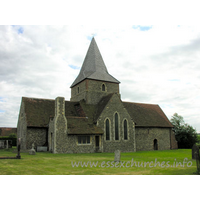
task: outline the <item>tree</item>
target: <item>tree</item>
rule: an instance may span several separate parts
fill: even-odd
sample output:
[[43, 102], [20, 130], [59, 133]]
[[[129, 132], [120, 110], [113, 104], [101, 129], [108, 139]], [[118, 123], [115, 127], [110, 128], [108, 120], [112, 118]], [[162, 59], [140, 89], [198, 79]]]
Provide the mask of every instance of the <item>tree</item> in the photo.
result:
[[175, 113], [172, 117], [170, 121], [174, 127], [173, 128], [174, 133], [175, 131], [175, 136], [178, 143], [178, 148], [192, 148], [193, 145], [198, 142], [197, 133], [195, 129], [190, 125], [186, 123], [185, 124], [183, 117]]

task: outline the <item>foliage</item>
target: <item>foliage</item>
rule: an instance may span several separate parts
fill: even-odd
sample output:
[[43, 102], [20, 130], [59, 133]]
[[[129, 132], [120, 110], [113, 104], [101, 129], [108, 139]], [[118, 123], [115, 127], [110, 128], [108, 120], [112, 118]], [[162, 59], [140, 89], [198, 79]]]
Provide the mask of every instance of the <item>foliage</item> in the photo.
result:
[[14, 133], [12, 133], [7, 137], [12, 138], [17, 138], [16, 134]]
[[[14, 133], [13, 135], [11, 134], [8, 136], [0, 136], [0, 140], [12, 140], [12, 146], [16, 146], [17, 142], [16, 136]], [[12, 136], [12, 137], [11, 138], [11, 136]]]
[[178, 148], [192, 148], [193, 145], [198, 142], [197, 133], [195, 129], [190, 125], [184, 122], [184, 118], [176, 113], [172, 116], [171, 120], [172, 125], [174, 126], [173, 131], [175, 132], [175, 136], [178, 143]]

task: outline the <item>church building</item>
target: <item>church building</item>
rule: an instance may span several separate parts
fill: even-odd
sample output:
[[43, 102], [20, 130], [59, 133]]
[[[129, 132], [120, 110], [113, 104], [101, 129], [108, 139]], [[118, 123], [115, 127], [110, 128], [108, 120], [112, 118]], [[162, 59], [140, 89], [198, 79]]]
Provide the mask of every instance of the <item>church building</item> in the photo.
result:
[[24, 150], [31, 149], [33, 143], [37, 151], [42, 148], [53, 153], [83, 153], [106, 152], [113, 152], [116, 150], [123, 152], [128, 152], [156, 150], [164, 150], [177, 148], [177, 143], [172, 129], [172, 125], [164, 113], [158, 105], [154, 104], [149, 104], [126, 102], [122, 101], [120, 95], [119, 86], [120, 82], [115, 78], [109, 74], [94, 38], [91, 42], [79, 74], [71, 86], [71, 98], [69, 102], [63, 97], [58, 97], [55, 99], [43, 99], [23, 97], [22, 98], [17, 127], [17, 137], [21, 139], [21, 148]]

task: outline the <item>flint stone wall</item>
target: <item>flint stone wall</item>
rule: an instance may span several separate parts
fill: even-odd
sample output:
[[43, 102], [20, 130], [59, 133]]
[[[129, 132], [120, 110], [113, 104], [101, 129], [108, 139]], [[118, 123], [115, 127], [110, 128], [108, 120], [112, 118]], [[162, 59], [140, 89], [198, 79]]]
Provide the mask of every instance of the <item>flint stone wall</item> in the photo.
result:
[[136, 151], [147, 151], [154, 150], [154, 139], [157, 139], [158, 149], [159, 150], [166, 150], [170, 149], [170, 134], [171, 128], [141, 128], [137, 127], [135, 128], [136, 136], [135, 134], [136, 140]]
[[47, 139], [48, 129], [46, 128], [28, 128], [27, 133], [27, 144], [26, 148], [29, 149], [33, 148], [32, 147], [33, 142], [35, 146], [35, 147], [40, 146], [44, 146], [46, 144], [47, 146]]
[[[119, 84], [107, 82], [97, 81], [98, 80], [93, 80], [85, 79], [87, 80], [83, 81], [72, 88], [71, 89], [71, 97], [70, 101], [79, 101], [83, 99], [85, 99], [86, 103], [91, 104], [97, 104], [101, 98], [111, 93], [115, 93], [119, 94]], [[105, 86], [105, 91], [102, 91], [102, 87], [103, 83]], [[78, 86], [79, 88], [79, 94], [78, 91]]]
[[[124, 107], [122, 103], [119, 98], [119, 94], [114, 94], [104, 109], [104, 110], [100, 116], [97, 123], [99, 127], [101, 127], [103, 131], [104, 129], [103, 142], [103, 152], [114, 152], [115, 150], [119, 150], [122, 152], [134, 152], [135, 150], [135, 129], [134, 124], [130, 116]], [[118, 122], [119, 132], [119, 140], [115, 140], [115, 124], [114, 120], [115, 116], [115, 113], [118, 113], [118, 118], [119, 124]], [[110, 123], [110, 140], [106, 140], [106, 134], [105, 125], [106, 119], [109, 119]], [[124, 136], [123, 123], [126, 118], [127, 122], [128, 140], [124, 140]]]

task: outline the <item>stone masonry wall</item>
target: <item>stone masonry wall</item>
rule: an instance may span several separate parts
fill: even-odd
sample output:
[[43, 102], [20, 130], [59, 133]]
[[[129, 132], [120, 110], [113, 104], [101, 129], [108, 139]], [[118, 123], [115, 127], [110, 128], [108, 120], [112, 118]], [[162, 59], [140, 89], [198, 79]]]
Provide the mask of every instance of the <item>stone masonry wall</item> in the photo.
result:
[[136, 133], [135, 137], [136, 139], [136, 151], [145, 151], [154, 150], [154, 139], [157, 139], [158, 145], [158, 150], [166, 150], [170, 149], [170, 134], [171, 128], [142, 128], [136, 127], [135, 131]]
[[47, 145], [47, 135], [48, 129], [46, 128], [29, 128], [28, 126], [27, 133], [27, 149], [31, 149], [32, 147], [33, 142], [36, 149], [38, 145], [39, 146]]
[[[26, 116], [25, 113], [24, 102], [22, 101], [20, 108], [19, 116], [18, 117], [17, 132], [17, 138], [20, 138], [21, 140], [21, 148], [22, 150], [26, 150], [27, 148], [26, 142], [27, 138], [26, 140], [27, 128]], [[18, 143], [18, 140], [17, 141]]]
[[[111, 93], [115, 93], [119, 94], [119, 84], [107, 82], [99, 81], [94, 80], [86, 79], [72, 88], [71, 91], [71, 101], [81, 101], [79, 100], [85, 99], [87, 104], [97, 104], [101, 98]], [[102, 91], [102, 87], [103, 83], [105, 86], [105, 91]], [[79, 91], [78, 89], [79, 87]]]
[[[111, 99], [102, 113], [97, 122], [97, 125], [102, 128], [103, 131], [104, 129], [103, 142], [102, 140], [103, 148], [103, 152], [114, 152], [115, 150], [119, 150], [122, 152], [133, 152], [136, 150], [135, 147], [135, 129], [134, 124], [128, 113], [121, 102], [119, 97], [116, 93]], [[115, 113], [118, 113], [119, 119], [119, 140], [115, 140], [115, 126], [114, 117]], [[106, 134], [105, 125], [106, 119], [109, 119], [110, 123], [110, 140], [106, 140]], [[124, 140], [123, 122], [126, 119], [128, 123], [128, 140]]]
[[65, 99], [62, 97], [57, 97], [55, 101], [55, 109], [54, 126], [54, 136], [53, 152], [56, 153], [64, 153], [68, 150], [67, 149], [66, 145], [68, 137], [67, 134], [67, 120], [65, 116]]
[[172, 130], [171, 133], [171, 149], [178, 149], [178, 142], [176, 141], [175, 134]]
[[67, 148], [66, 149], [66, 153], [94, 153], [95, 151], [95, 137], [94, 135], [90, 135], [90, 144], [78, 144], [78, 135], [68, 135], [68, 140], [66, 144], [65, 144]]

